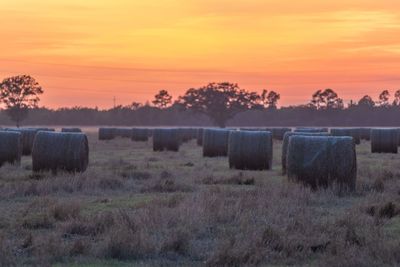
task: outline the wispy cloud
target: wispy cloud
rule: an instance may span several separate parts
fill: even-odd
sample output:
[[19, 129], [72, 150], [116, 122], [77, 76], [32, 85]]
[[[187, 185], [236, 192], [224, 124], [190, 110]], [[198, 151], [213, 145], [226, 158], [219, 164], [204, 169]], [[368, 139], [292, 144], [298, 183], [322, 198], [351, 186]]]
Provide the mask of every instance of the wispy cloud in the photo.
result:
[[[258, 89], [272, 87], [281, 92], [283, 104], [291, 103], [302, 96], [305, 101], [314, 88], [334, 86], [341, 94], [364, 94], [381, 86], [394, 87], [398, 82], [400, 51], [400, 1], [384, 0], [326, 0], [283, 1], [273, 0], [177, 0], [161, 1], [121, 0], [117, 1], [99, 0], [59, 0], [18, 0], [1, 2], [0, 28], [1, 76], [27, 71], [40, 78], [40, 82], [48, 87], [44, 101], [51, 101], [45, 105], [61, 105], [66, 97], [57, 100], [59, 95], [79, 97], [79, 89], [90, 97], [93, 104], [109, 103], [106, 95], [118, 93], [128, 102], [133, 100], [136, 91], [138, 101], [148, 100], [160, 87], [168, 89], [174, 94], [183, 93], [188, 87], [201, 85], [210, 81], [230, 80], [241, 83], [243, 87]], [[97, 100], [96, 91], [102, 96]]]

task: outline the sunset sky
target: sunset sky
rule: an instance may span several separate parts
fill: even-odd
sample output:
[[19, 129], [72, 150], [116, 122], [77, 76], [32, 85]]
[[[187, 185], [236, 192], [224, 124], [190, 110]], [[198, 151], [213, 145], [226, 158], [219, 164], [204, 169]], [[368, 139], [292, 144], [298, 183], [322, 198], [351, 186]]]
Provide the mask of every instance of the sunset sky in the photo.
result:
[[400, 0], [311, 0], [293, 1], [271, 0], [43, 0], [0, 0], [0, 78], [20, 74], [30, 74], [37, 79], [45, 91], [40, 105], [54, 108], [62, 106], [86, 106], [108, 108], [112, 106], [114, 95], [118, 104], [151, 101], [155, 93], [161, 89], [167, 89], [175, 98], [191, 87], [198, 87], [213, 81], [227, 81], [239, 83], [242, 88], [258, 91], [262, 89], [275, 90], [281, 94], [281, 106], [308, 102], [312, 93], [318, 89], [333, 88], [347, 103], [350, 99], [357, 100], [367, 93], [376, 99], [380, 91], [388, 88], [392, 93], [400, 87]]

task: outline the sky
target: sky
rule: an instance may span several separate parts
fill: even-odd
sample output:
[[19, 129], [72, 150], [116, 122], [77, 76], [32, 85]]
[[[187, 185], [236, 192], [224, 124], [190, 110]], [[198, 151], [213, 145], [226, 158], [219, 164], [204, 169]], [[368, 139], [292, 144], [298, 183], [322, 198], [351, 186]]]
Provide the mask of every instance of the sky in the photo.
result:
[[154, 0], [0, 0], [0, 79], [19, 74], [31, 74], [44, 89], [40, 105], [53, 108], [79, 106], [112, 108], [114, 96], [117, 104], [126, 105], [135, 102], [151, 101], [158, 90], [165, 89], [176, 98], [190, 88], [203, 86], [210, 82], [234, 82], [246, 89], [259, 92], [263, 89], [274, 90], [281, 94], [280, 105], [306, 104], [317, 89], [333, 88], [345, 102], [358, 99], [369, 93], [375, 100], [383, 89], [388, 89], [393, 93], [400, 88], [400, 0], [310, 0], [294, 1], [272, 0]]

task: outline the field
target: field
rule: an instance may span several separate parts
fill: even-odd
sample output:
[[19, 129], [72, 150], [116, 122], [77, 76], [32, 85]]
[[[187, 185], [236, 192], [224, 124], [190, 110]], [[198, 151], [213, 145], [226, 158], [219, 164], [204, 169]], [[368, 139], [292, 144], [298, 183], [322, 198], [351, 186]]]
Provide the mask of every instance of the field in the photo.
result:
[[7, 165], [0, 168], [0, 266], [28, 265], [45, 266], [198, 266], [235, 266], [250, 265], [275, 266], [400, 266], [400, 154], [370, 154], [370, 142], [363, 141], [357, 148], [358, 164], [357, 190], [353, 193], [340, 194], [334, 189], [313, 192], [298, 184], [290, 183], [281, 173], [281, 142], [274, 140], [274, 152], [273, 169], [269, 171], [241, 171], [229, 169], [227, 158], [203, 158], [201, 147], [197, 146], [195, 140], [182, 145], [179, 152], [153, 152], [151, 142], [133, 142], [128, 139], [117, 139], [109, 141], [98, 141], [96, 132], [92, 131], [88, 133], [90, 145], [90, 165], [84, 174], [31, 174], [31, 157], [24, 157], [21, 167]]

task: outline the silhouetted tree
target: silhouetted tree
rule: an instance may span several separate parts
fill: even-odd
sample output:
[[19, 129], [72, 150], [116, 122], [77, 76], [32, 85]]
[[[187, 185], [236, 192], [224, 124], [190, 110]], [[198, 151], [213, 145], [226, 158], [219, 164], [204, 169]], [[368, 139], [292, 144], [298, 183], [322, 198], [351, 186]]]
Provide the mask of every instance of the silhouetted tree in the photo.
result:
[[28, 110], [31, 108], [36, 108], [40, 100], [39, 95], [43, 93], [42, 87], [39, 84], [35, 79], [28, 75], [22, 75], [5, 78], [0, 84], [0, 101], [5, 105], [7, 113], [11, 120], [15, 122], [17, 127], [20, 127], [20, 122], [26, 118], [28, 114]]
[[358, 106], [368, 108], [373, 108], [375, 105], [375, 103], [370, 96], [366, 95], [362, 97], [358, 102]]
[[357, 105], [353, 100], [349, 100], [351, 101], [348, 103], [348, 108], [352, 108], [357, 106]]
[[393, 106], [400, 106], [400, 90], [397, 90], [395, 93], [394, 97]]
[[389, 105], [389, 100], [390, 94], [388, 90], [384, 90], [384, 92], [383, 90], [379, 96], [378, 105], [381, 107], [388, 107]]
[[136, 101], [132, 102], [129, 106], [128, 104], [128, 108], [134, 110], [138, 110], [141, 106], [142, 108], [142, 104], [138, 102], [134, 102]]
[[168, 91], [164, 90], [160, 90], [158, 94], [155, 95], [155, 99], [152, 102], [154, 105], [155, 106], [159, 108], [165, 108], [169, 106], [172, 102], [172, 97], [173, 96], [169, 95]]
[[192, 88], [187, 91], [184, 96], [180, 97], [179, 102], [185, 109], [204, 114], [208, 116], [214, 123], [220, 127], [226, 127], [226, 122], [240, 112], [259, 107], [260, 97], [256, 92], [249, 92], [241, 88], [236, 84], [225, 82], [223, 83], [211, 83], [206, 86], [199, 88]]
[[328, 88], [323, 91], [321, 90], [316, 91], [312, 96], [312, 100], [311, 100], [310, 104], [313, 108], [320, 109], [343, 109], [344, 107], [343, 101], [342, 99], [338, 97], [337, 93], [333, 91], [334, 90]]
[[262, 92], [260, 99], [261, 98], [262, 105], [267, 108], [274, 109], [278, 108], [277, 107], [277, 104], [280, 98], [280, 94], [279, 94], [274, 91], [272, 91], [268, 92], [268, 91], [264, 89]]

